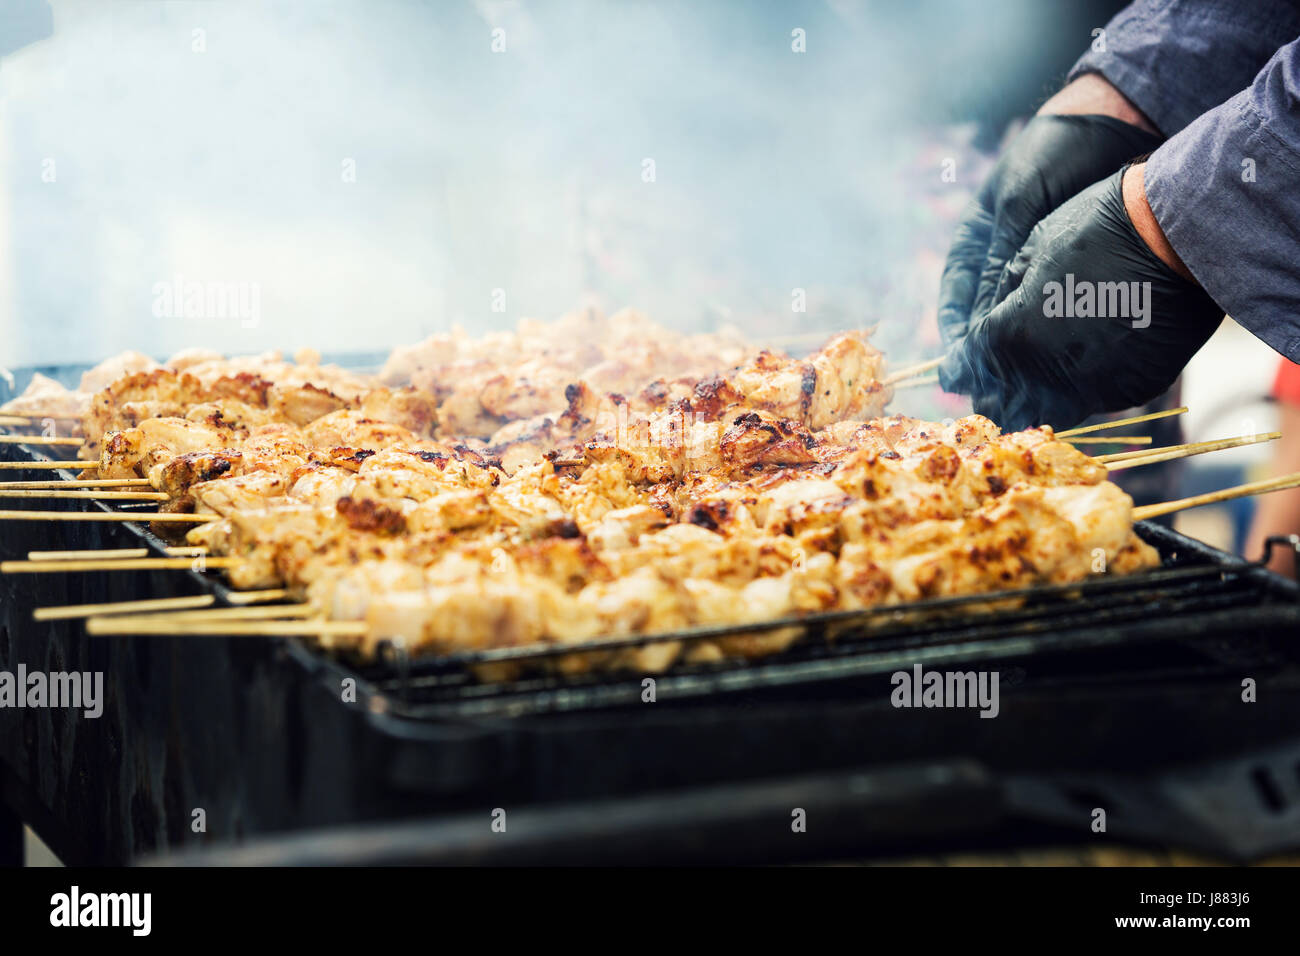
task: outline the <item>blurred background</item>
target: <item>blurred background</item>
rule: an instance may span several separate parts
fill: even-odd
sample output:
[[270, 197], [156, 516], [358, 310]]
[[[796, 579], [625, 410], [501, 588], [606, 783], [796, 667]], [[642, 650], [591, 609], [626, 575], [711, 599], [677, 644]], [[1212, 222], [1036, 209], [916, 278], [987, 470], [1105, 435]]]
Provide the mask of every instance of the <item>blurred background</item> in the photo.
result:
[[[1053, 91], [1119, 2], [1017, 0], [604, 2], [593, 0], [422, 3], [411, 0], [6, 0], [0, 7], [0, 367], [93, 362], [128, 347], [158, 356], [196, 345], [239, 354], [309, 345], [327, 352], [385, 349], [460, 324], [472, 333], [558, 315], [582, 304], [633, 308], [680, 329], [735, 324], [757, 337], [879, 323], [877, 340], [897, 365], [939, 353], [934, 300], [952, 223], [1006, 138]], [[1245, 385], [1225, 393], [1224, 376], [1189, 370], [1182, 399], [1200, 414], [1187, 420], [1187, 441], [1270, 428], [1274, 409], [1265, 399], [1276, 356], [1249, 336], [1228, 331], [1231, 359]], [[905, 393], [895, 409], [933, 418], [964, 413], [962, 400], [933, 391]], [[170, 294], [194, 286], [230, 290], [236, 308], [218, 315]], [[1247, 472], [1268, 454], [1257, 447], [1215, 458], [1216, 466]], [[1200, 533], [1230, 545], [1240, 537], [1241, 510]]]

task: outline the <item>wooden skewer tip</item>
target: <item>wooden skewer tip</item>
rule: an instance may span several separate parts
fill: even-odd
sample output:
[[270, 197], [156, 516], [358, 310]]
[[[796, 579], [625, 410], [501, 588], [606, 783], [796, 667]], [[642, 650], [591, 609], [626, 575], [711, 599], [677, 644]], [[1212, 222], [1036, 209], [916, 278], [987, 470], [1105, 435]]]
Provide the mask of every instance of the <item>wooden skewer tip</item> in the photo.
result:
[[1111, 471], [1119, 470], [1167, 461], [1231, 448], [1272, 441], [1281, 437], [1280, 431], [1257, 435], [1243, 436], [1236, 438], [1184, 444], [1100, 457], [1094, 460], [1104, 464]]
[[107, 603], [44, 607], [35, 609], [33, 616], [36, 621], [58, 620], [107, 615], [208, 607], [215, 603], [215, 597], [211, 595], [196, 595], [169, 598]]
[[1079, 427], [1055, 433], [1057, 438], [1079, 435], [1101, 430], [1181, 415], [1189, 411], [1187, 406], [1182, 407], [1086, 426]]
[[1153, 441], [1151, 436], [1129, 436], [1095, 437], [1088, 436], [1082, 437], [1063, 437], [1057, 436], [1059, 440], [1074, 444], [1149, 444]]
[[1252, 495], [1272, 492], [1300, 486], [1300, 472], [1292, 474], [1248, 483], [1213, 492], [1181, 499], [1134, 508], [1132, 515], [1134, 521], [1142, 520], [1167, 514], [1186, 509]]

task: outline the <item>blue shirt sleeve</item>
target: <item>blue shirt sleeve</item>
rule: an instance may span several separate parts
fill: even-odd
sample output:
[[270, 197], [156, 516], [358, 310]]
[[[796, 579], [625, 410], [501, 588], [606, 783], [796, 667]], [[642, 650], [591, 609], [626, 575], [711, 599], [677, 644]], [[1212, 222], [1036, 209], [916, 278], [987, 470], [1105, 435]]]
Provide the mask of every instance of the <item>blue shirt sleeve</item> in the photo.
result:
[[1216, 303], [1247, 329], [1292, 361], [1300, 362], [1300, 187], [1300, 39], [1279, 49], [1246, 89], [1200, 117], [1150, 155], [1145, 171], [1145, 187], [1152, 212], [1176, 252]]
[[1300, 0], [1136, 0], [1109, 21], [1091, 49], [1073, 67], [1068, 78], [1091, 72], [1100, 73], [1142, 111], [1165, 136], [1171, 136], [1188, 126], [1194, 119], [1243, 89], [1278, 48], [1300, 36]]

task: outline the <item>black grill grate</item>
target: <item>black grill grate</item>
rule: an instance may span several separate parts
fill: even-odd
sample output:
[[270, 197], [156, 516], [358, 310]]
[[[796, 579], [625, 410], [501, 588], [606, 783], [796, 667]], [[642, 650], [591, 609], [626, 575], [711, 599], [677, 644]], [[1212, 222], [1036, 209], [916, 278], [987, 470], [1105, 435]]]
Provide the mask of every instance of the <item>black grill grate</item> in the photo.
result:
[[[1215, 552], [1197, 547], [1157, 526], [1144, 525], [1140, 533], [1162, 553], [1163, 568], [1146, 573], [1069, 585], [967, 596], [853, 612], [841, 612], [749, 625], [562, 646], [506, 648], [420, 660], [392, 657], [385, 663], [357, 668], [356, 673], [400, 715], [412, 718], [514, 716], [637, 706], [642, 699], [642, 673], [536, 674], [507, 682], [485, 683], [473, 677], [471, 666], [488, 662], [537, 660], [579, 653], [755, 633], [796, 626], [804, 632], [798, 641], [782, 653], [751, 661], [734, 660], [679, 665], [655, 678], [657, 696], [716, 703], [721, 697], [763, 690], [807, 692], [820, 685], [887, 673], [919, 663], [936, 666], [1082, 651], [1203, 636], [1268, 633], [1300, 623], [1297, 586], [1248, 562], [1226, 562]], [[999, 611], [984, 608], [993, 601], [1016, 605]], [[1235, 648], [1237, 656], [1247, 651], [1248, 641]]]

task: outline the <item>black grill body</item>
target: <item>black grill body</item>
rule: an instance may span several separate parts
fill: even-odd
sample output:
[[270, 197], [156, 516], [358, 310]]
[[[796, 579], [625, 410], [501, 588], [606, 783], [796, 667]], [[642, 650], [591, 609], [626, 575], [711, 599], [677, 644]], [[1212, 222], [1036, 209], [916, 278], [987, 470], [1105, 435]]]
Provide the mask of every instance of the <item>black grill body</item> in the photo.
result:
[[[1113, 836], [1179, 843], [1241, 859], [1298, 845], [1300, 815], [1300, 655], [1294, 639], [1300, 614], [1296, 584], [1160, 527], [1145, 524], [1140, 533], [1162, 553], [1164, 568], [1144, 575], [1020, 593], [1001, 610], [978, 609], [967, 599], [805, 620], [806, 635], [783, 655], [756, 661], [682, 667], [655, 677], [655, 702], [643, 702], [643, 674], [529, 677], [510, 684], [480, 684], [461, 661], [396, 660], [360, 668], [295, 641], [262, 638], [88, 637], [78, 621], [35, 623], [36, 606], [130, 600], [225, 590], [216, 576], [189, 572], [116, 572], [0, 577], [0, 670], [103, 671], [107, 704], [99, 720], [55, 709], [0, 710], [0, 794], [69, 863], [122, 863], [147, 855], [227, 848], [259, 837], [285, 859], [317, 863], [320, 846], [351, 847], [350, 862], [498, 862], [504, 843], [482, 845], [471, 836], [494, 808], [520, 809], [534, 824], [536, 860], [622, 852], [622, 859], [774, 859], [911, 848], [936, 840], [1047, 837], [1067, 831], [1086, 841], [1090, 808], [1109, 800]], [[890, 676], [919, 663], [929, 670], [997, 670], [1001, 714], [982, 720], [975, 710], [894, 708]], [[117, 524], [2, 522], [0, 552], [163, 545], [143, 529]], [[832, 845], [789, 843], [788, 811], [776, 826], [771, 814], [799, 794], [842, 821]], [[573, 807], [625, 821], [624, 830], [597, 840], [573, 818]], [[398, 828], [360, 852], [351, 827]], [[288, 833], [342, 832], [342, 843], [295, 841]], [[1255, 703], [1241, 700], [1246, 678], [1257, 685]], [[4, 446], [12, 458], [33, 454], [23, 446]], [[343, 702], [347, 681], [355, 682], [356, 702]], [[719, 821], [717, 801], [736, 811]]]

